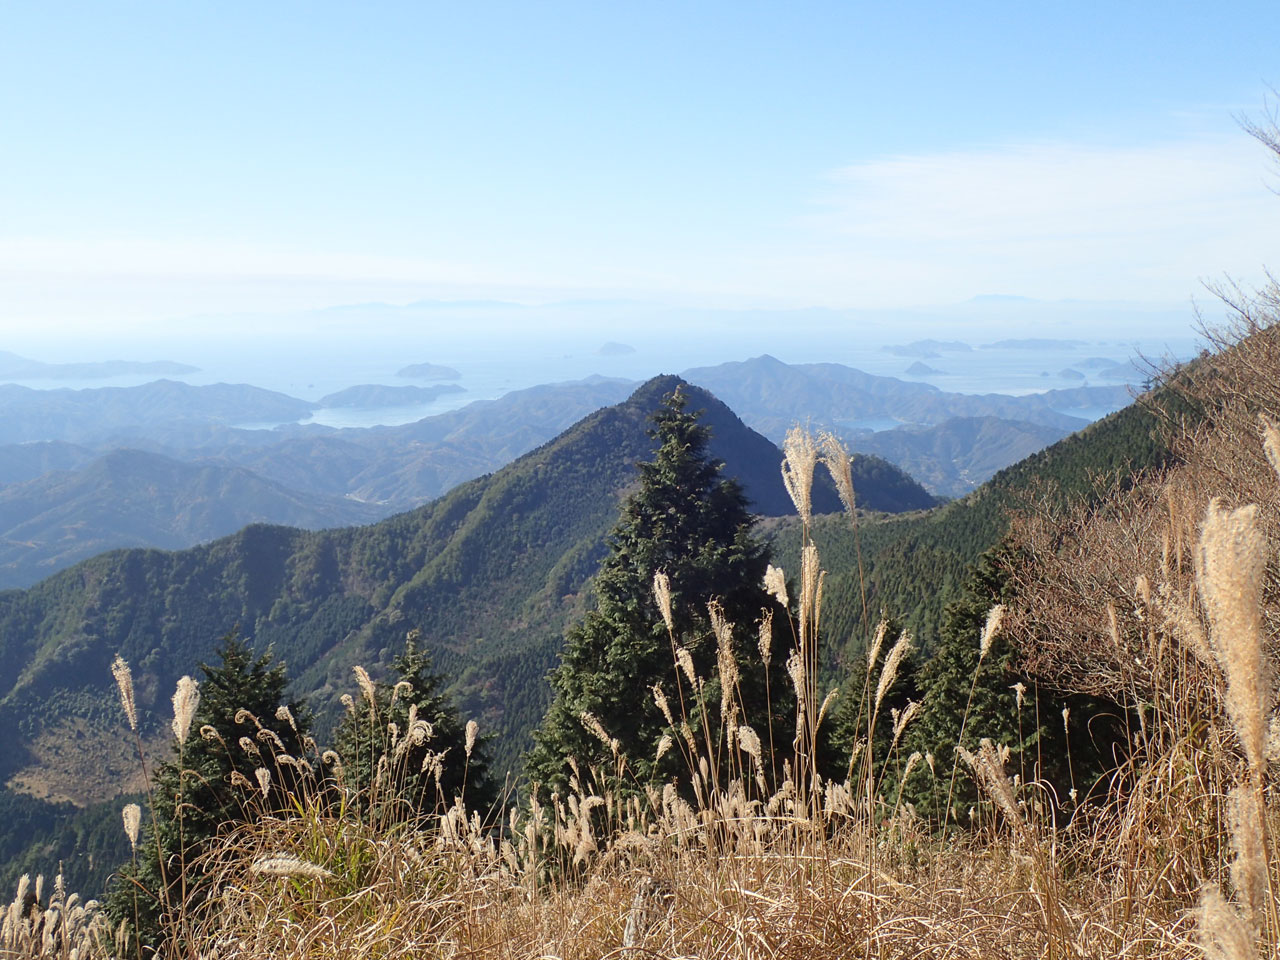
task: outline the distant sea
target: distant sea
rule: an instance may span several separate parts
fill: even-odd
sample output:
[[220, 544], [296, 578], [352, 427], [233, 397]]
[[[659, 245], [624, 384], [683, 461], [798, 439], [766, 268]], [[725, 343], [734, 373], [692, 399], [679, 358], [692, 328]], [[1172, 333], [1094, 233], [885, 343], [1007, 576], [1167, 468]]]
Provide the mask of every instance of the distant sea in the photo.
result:
[[[595, 375], [640, 381], [661, 373], [677, 373], [768, 353], [787, 363], [836, 362], [874, 374], [927, 383], [945, 391], [1023, 395], [1058, 388], [1116, 384], [1123, 381], [1102, 376], [1106, 360], [1120, 367], [1132, 361], [1145, 368], [1139, 357], [1189, 357], [1195, 349], [1190, 335], [1178, 341], [1143, 342], [1079, 338], [1082, 342], [1030, 347], [985, 347], [976, 339], [969, 350], [938, 350], [939, 356], [906, 356], [883, 349], [887, 344], [846, 337], [823, 342], [771, 343], [759, 336], [688, 338], [674, 344], [670, 337], [628, 341], [632, 353], [600, 353], [602, 342], [529, 338], [413, 345], [357, 341], [336, 346], [295, 340], [250, 348], [206, 344], [186, 351], [169, 346], [162, 355], [136, 347], [116, 350], [110, 359], [172, 360], [200, 366], [200, 372], [173, 378], [194, 384], [247, 383], [312, 401], [356, 384], [415, 385], [454, 382], [466, 392], [447, 394], [429, 403], [395, 407], [321, 409], [308, 422], [336, 427], [363, 427], [402, 424], [539, 384], [576, 380]], [[153, 376], [130, 376], [88, 380], [10, 380], [37, 389], [131, 386], [157, 379]], [[400, 368], [422, 361], [449, 367], [461, 374], [456, 381], [428, 381], [397, 377]], [[1100, 406], [1065, 411], [1092, 421], [1112, 411]], [[937, 372], [910, 374], [906, 371], [917, 361]], [[1143, 374], [1130, 370], [1129, 381], [1140, 385]], [[269, 428], [276, 424], [240, 424], [252, 428]], [[54, 361], [61, 359], [42, 354], [35, 359]]]

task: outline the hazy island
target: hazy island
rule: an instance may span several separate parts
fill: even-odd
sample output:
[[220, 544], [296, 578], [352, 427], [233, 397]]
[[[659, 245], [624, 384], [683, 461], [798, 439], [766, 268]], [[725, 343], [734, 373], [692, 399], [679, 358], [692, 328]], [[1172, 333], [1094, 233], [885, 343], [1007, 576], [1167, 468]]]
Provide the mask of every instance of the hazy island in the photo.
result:
[[627, 344], [613, 341], [605, 342], [596, 352], [597, 356], [618, 356], [631, 354], [635, 353], [635, 348]]
[[925, 339], [906, 344], [882, 346], [882, 351], [898, 356], [931, 359], [939, 357], [946, 352], [971, 352], [972, 346], [962, 341], [943, 341], [935, 339]]
[[455, 369], [447, 366], [425, 362], [405, 366], [395, 374], [400, 377], [427, 380], [461, 380], [461, 374]]
[[444, 395], [465, 392], [465, 388], [455, 384], [441, 384], [429, 387], [409, 386], [392, 386], [373, 384], [360, 384], [323, 396], [318, 403], [325, 408], [370, 408], [404, 406], [431, 402]]
[[118, 360], [87, 362], [49, 363], [28, 358], [6, 351], [0, 351], [0, 379], [99, 379], [125, 375], [180, 375], [198, 372], [200, 368], [191, 365], [169, 361], [130, 361]]

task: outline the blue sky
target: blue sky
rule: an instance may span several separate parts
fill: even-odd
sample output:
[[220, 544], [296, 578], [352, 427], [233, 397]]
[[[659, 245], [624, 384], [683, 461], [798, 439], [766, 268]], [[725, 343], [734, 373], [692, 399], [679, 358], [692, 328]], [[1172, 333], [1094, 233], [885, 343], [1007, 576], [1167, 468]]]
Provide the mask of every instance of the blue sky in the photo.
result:
[[1230, 274], [1252, 283], [1268, 263], [1280, 269], [1278, 169], [1236, 123], [1240, 115], [1261, 119], [1269, 84], [1280, 84], [1280, 6], [1273, 3], [520, 3], [170, 3], [8, 3], [0, 30], [0, 331], [145, 330], [222, 314], [277, 316], [351, 302], [490, 297], [532, 303], [581, 298], [626, 299], [692, 308], [890, 308], [961, 302], [983, 294], [1182, 305], [1201, 293], [1200, 280]]

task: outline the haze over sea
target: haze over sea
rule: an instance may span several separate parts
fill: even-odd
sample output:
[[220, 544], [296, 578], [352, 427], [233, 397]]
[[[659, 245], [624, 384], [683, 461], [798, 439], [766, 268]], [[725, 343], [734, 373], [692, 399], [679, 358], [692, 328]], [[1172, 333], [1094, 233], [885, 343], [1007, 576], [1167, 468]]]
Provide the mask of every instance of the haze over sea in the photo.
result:
[[[312, 401], [356, 384], [419, 385], [455, 383], [464, 390], [445, 394], [428, 403], [391, 407], [321, 409], [310, 422], [339, 428], [402, 424], [535, 385], [600, 376], [634, 380], [768, 354], [788, 363], [836, 362], [874, 374], [927, 383], [950, 392], [1024, 394], [1053, 389], [1126, 382], [1101, 362], [1138, 363], [1127, 382], [1142, 382], [1143, 359], [1188, 358], [1197, 346], [1190, 305], [1156, 309], [1122, 304], [1045, 303], [1014, 298], [979, 298], [966, 304], [915, 311], [750, 310], [690, 310], [631, 303], [575, 304], [525, 307], [517, 304], [436, 302], [397, 307], [372, 303], [280, 317], [227, 317], [211, 326], [227, 336], [190, 336], [181, 322], [136, 340], [82, 338], [53, 341], [33, 331], [10, 337], [2, 347], [48, 362], [118, 359], [178, 361], [200, 367], [199, 372], [172, 377], [192, 384], [247, 383]], [[86, 380], [15, 380], [35, 389], [128, 386], [155, 380], [153, 375]], [[419, 380], [396, 375], [406, 365], [426, 362], [452, 368], [461, 376], [454, 380]], [[912, 354], [899, 348], [924, 339], [966, 344], [970, 350], [941, 347]], [[1110, 408], [1094, 407], [1071, 412], [1091, 420], [1104, 415]], [[917, 361], [934, 371], [906, 372]], [[1006, 340], [1041, 342], [994, 346]], [[867, 423], [874, 430], [894, 425]]]

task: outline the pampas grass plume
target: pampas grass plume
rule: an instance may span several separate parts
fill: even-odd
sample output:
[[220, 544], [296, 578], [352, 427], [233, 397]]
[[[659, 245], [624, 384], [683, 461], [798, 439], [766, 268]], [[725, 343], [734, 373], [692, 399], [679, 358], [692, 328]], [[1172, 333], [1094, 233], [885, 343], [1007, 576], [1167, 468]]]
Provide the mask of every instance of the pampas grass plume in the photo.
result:
[[663, 620], [669, 632], [674, 632], [674, 625], [672, 609], [672, 597], [669, 577], [665, 572], [659, 571], [654, 573], [653, 586], [656, 601], [662, 614]]
[[980, 659], [985, 659], [995, 638], [999, 631], [1007, 609], [1003, 603], [992, 607], [988, 613], [980, 639]]
[[138, 723], [135, 698], [130, 667], [118, 654], [113, 661], [111, 669], [119, 690], [122, 705], [132, 730], [136, 732], [138, 728]]
[[172, 729], [175, 737], [179, 744], [185, 743], [200, 699], [198, 684], [192, 677], [185, 675], [179, 679], [172, 699], [173, 713]]
[[1197, 925], [1201, 947], [1208, 960], [1256, 960], [1257, 952], [1253, 933], [1233, 907], [1226, 902], [1217, 888], [1211, 884], [1202, 888], [1199, 906], [1196, 911]]
[[125, 805], [122, 809], [122, 820], [124, 829], [132, 848], [136, 850], [140, 830], [141, 818], [141, 807], [137, 804], [131, 803]]
[[878, 683], [874, 703], [874, 711], [878, 712], [884, 697], [893, 684], [902, 661], [910, 650], [912, 642], [909, 634], [904, 630], [898, 640], [891, 649], [887, 656]]
[[789, 599], [787, 591], [784, 570], [771, 564], [767, 566], [763, 582], [765, 590], [775, 598], [785, 609], [788, 605]]
[[840, 499], [846, 511], [851, 518], [855, 517], [855, 497], [851, 474], [851, 460], [849, 452], [843, 443], [833, 433], [825, 432], [820, 439], [823, 451], [823, 461], [835, 485]]
[[813, 474], [817, 459], [817, 451], [813, 438], [805, 428], [795, 425], [788, 431], [783, 444], [784, 459], [781, 469], [785, 487], [803, 522], [807, 524], [811, 517], [811, 491]]
[[1226, 707], [1253, 771], [1261, 771], [1265, 762], [1267, 718], [1271, 702], [1271, 681], [1263, 649], [1261, 607], [1263, 574], [1266, 561], [1266, 544], [1257, 523], [1257, 507], [1252, 505], [1228, 512], [1217, 499], [1211, 500], [1204, 520], [1197, 558], [1197, 580], [1210, 617], [1212, 646], [1227, 678]]

